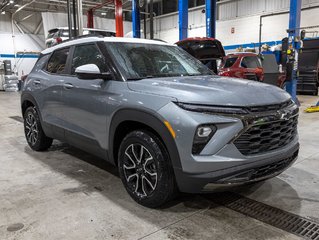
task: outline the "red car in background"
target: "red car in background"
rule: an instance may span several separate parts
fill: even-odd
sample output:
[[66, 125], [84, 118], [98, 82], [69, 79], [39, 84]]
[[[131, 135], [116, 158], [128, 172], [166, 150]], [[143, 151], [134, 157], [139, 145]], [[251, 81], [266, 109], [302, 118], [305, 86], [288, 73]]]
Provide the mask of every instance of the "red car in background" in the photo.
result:
[[218, 74], [221, 76], [226, 76], [230, 77], [247, 79], [252, 80], [259, 81], [263, 81], [264, 75], [263, 68], [260, 59], [258, 55], [254, 53], [245, 53], [241, 52], [239, 53], [235, 53], [229, 54], [223, 58]]

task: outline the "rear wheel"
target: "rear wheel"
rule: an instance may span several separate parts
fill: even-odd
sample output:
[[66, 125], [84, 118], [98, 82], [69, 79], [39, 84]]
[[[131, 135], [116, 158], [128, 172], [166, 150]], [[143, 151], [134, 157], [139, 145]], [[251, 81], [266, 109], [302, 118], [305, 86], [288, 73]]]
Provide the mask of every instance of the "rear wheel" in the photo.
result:
[[28, 143], [28, 144], [33, 150], [38, 151], [43, 151], [48, 149], [52, 144], [53, 139], [46, 136], [42, 128], [39, 116], [35, 107], [32, 106], [27, 108], [24, 114], [24, 128], [26, 139]]
[[169, 201], [175, 196], [176, 188], [175, 179], [168, 152], [158, 137], [152, 133], [144, 130], [138, 130], [130, 133], [124, 138], [121, 144], [118, 156], [119, 156], [118, 166], [120, 175], [123, 183], [127, 191], [136, 202], [147, 207], [157, 207]]

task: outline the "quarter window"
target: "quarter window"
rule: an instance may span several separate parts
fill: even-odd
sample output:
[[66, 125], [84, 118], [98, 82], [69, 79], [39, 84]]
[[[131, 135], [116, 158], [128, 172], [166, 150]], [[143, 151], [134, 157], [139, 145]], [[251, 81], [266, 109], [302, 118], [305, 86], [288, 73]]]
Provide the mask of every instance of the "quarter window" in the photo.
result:
[[71, 74], [74, 75], [76, 68], [83, 65], [90, 64], [94, 64], [98, 66], [101, 72], [106, 72], [107, 70], [104, 57], [94, 43], [89, 45], [86, 45], [76, 46], [73, 57], [72, 61], [72, 65]]
[[242, 59], [241, 66], [245, 68], [260, 68], [261, 66], [261, 64], [258, 58], [259, 57], [251, 56], [247, 56]]
[[54, 52], [49, 61], [47, 66], [47, 70], [49, 73], [56, 74], [60, 74], [64, 73], [65, 68], [67, 60], [67, 58], [69, 54], [69, 48], [64, 48], [66, 49], [61, 49]]

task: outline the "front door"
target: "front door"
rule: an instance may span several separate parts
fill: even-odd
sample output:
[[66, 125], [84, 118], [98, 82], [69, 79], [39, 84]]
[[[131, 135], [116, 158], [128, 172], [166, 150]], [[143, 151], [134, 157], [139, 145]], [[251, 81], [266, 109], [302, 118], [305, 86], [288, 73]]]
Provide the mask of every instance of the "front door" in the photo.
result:
[[105, 72], [108, 70], [106, 65], [104, 56], [99, 49], [96, 44], [75, 45], [72, 58], [70, 65], [70, 75], [66, 77], [62, 91], [62, 97], [64, 102], [63, 111], [63, 117], [65, 121], [66, 137], [67, 142], [75, 146], [90, 152], [101, 157], [106, 158], [106, 144], [108, 133], [106, 128], [107, 124], [107, 104], [111, 93], [112, 80], [105, 80], [101, 79], [87, 80], [79, 79], [75, 74], [75, 69], [80, 66], [88, 64], [94, 64], [98, 66], [101, 72]]

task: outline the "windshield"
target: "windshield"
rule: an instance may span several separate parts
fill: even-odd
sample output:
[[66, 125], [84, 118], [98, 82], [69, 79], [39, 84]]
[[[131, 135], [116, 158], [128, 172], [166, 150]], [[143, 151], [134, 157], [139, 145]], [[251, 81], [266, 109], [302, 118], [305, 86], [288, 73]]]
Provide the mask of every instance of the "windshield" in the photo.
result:
[[187, 76], [207, 75], [211, 75], [212, 73], [206, 66], [183, 50], [176, 46], [136, 43], [128, 43], [114, 42], [112, 43], [106, 43], [106, 45], [115, 59], [119, 67], [125, 75], [128, 80], [136, 80], [145, 78], [162, 77]]

